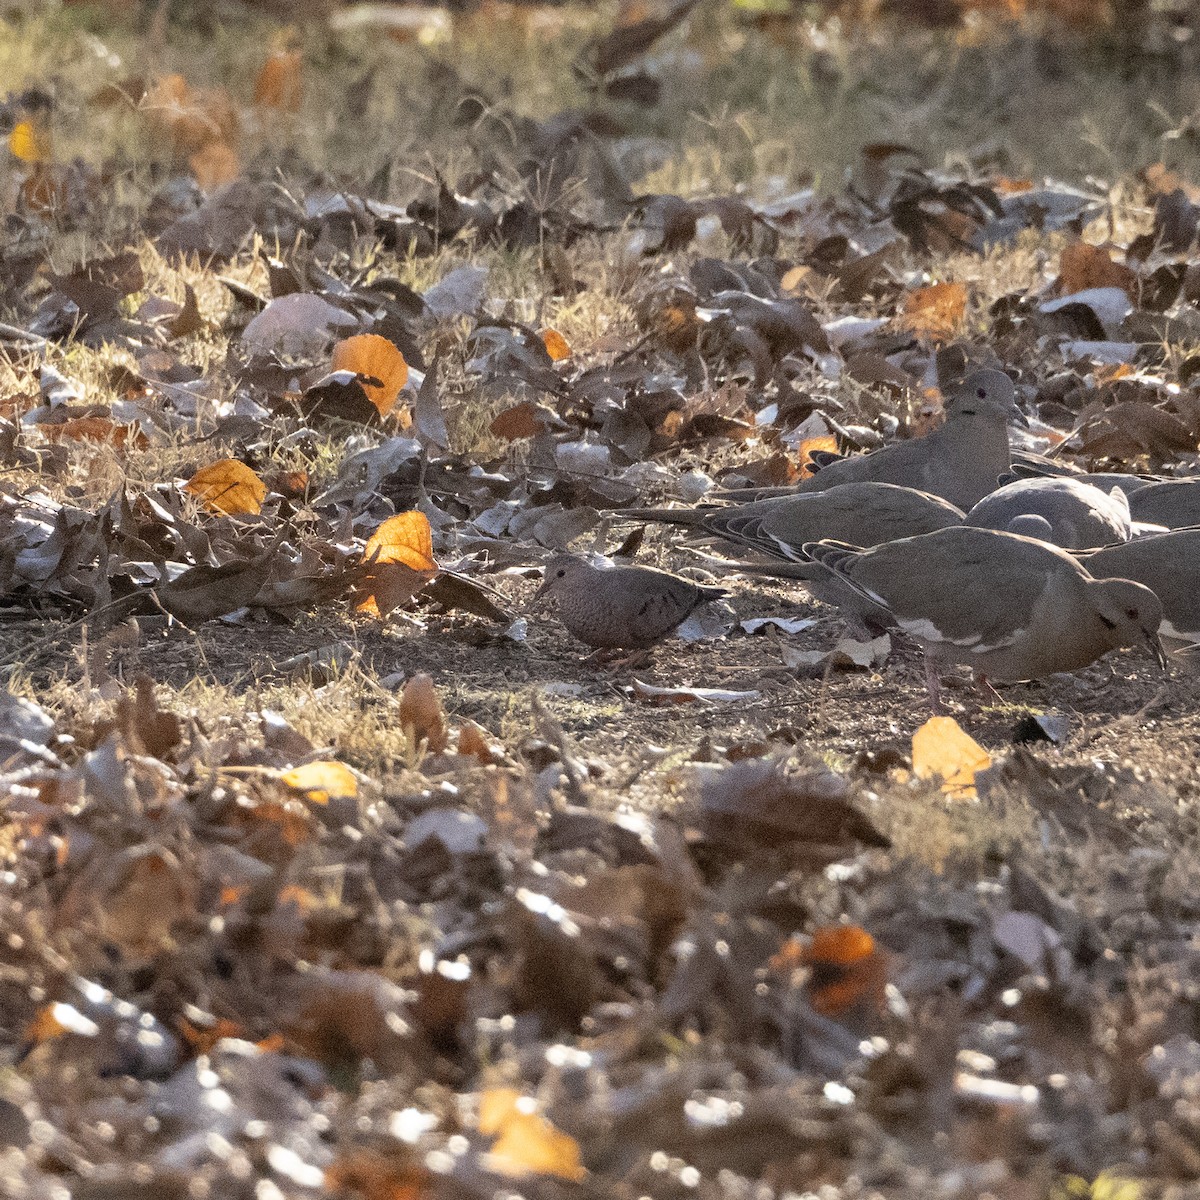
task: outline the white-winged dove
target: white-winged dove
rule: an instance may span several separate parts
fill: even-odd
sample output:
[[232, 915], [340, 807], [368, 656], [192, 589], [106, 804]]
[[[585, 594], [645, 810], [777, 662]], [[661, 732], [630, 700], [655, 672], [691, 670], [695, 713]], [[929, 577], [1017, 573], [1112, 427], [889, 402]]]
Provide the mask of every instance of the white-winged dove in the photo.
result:
[[642, 650], [650, 647], [673, 632], [697, 607], [727, 595], [725, 589], [700, 585], [679, 576], [652, 568], [631, 566], [598, 567], [574, 555], [562, 554], [551, 558], [544, 569], [543, 581], [531, 601], [531, 605], [544, 595], [556, 597], [561, 623], [580, 641], [596, 650]]
[[1200, 645], [1200, 528], [1174, 530], [1077, 556], [1088, 571], [1098, 578], [1118, 577], [1135, 580], [1153, 590], [1161, 601], [1163, 613], [1159, 632], [1170, 649], [1181, 650]]
[[[945, 422], [927, 436], [891, 445], [868, 454], [838, 459], [787, 491], [794, 493], [819, 492], [845, 483], [869, 481], [894, 484], [932, 493], [965, 510], [996, 488], [998, 476], [1010, 469], [1008, 421], [1018, 415], [1013, 384], [1005, 373], [992, 369], [977, 370], [945, 390]], [[751, 490], [725, 493], [726, 498], [755, 499], [765, 494]]]
[[1082, 668], [1114, 648], [1145, 644], [1165, 663], [1158, 632], [1163, 606], [1150, 588], [1127, 579], [1095, 580], [1069, 553], [1042, 542], [1006, 532], [981, 529], [963, 525], [864, 550], [835, 543], [817, 543], [804, 547], [810, 557], [859, 595], [889, 611], [897, 627], [923, 645], [931, 702], [938, 706], [937, 667], [955, 662], [968, 664], [985, 676], [1001, 681], [1019, 681]]
[[[1109, 492], [1070, 476], [1049, 476], [1019, 480], [1006, 484], [981, 500], [967, 513], [965, 523], [976, 527], [1031, 534], [1065, 549], [1086, 549], [1127, 541], [1131, 535], [1130, 502], [1118, 487]], [[1029, 517], [1042, 518], [1040, 523], [1025, 521]]]

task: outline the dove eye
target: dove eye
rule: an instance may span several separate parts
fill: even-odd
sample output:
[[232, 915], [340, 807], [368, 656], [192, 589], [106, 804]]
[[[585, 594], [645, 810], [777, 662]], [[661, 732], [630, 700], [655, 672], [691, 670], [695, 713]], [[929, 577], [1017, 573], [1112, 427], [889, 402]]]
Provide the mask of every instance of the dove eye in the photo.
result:
[[985, 388], [979, 387], [976, 392], [977, 397], [981, 399], [986, 398], [987, 393]]

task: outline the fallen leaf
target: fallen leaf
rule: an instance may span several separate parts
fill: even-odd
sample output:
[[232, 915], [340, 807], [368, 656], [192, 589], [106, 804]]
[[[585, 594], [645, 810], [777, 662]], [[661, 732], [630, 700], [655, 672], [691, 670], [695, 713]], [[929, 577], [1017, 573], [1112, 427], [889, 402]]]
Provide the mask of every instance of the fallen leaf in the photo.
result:
[[418, 510], [395, 515], [382, 523], [367, 542], [363, 555], [364, 579], [356, 591], [356, 609], [361, 612], [382, 617], [417, 594], [439, 571], [432, 553], [431, 529], [427, 517]]
[[304, 88], [302, 74], [302, 50], [276, 50], [270, 54], [256, 78], [254, 92], [254, 103], [259, 106], [294, 112], [298, 111], [303, 97]]
[[42, 164], [50, 162], [52, 158], [52, 142], [49, 129], [40, 121], [31, 118], [18, 122], [12, 129], [8, 138], [9, 151], [17, 158], [31, 164]]
[[807, 968], [809, 972], [807, 989], [811, 1006], [824, 1015], [840, 1017], [863, 1005], [876, 1013], [884, 1008], [888, 973], [887, 958], [867, 931], [856, 925], [837, 924], [816, 928], [806, 944], [795, 938], [790, 938], [770, 961], [770, 968], [777, 973], [789, 973], [798, 968]]
[[1058, 277], [1054, 284], [1054, 292], [1059, 295], [1068, 295], [1096, 288], [1114, 287], [1122, 289], [1131, 299], [1137, 300], [1139, 284], [1137, 274], [1127, 266], [1113, 262], [1109, 251], [1104, 247], [1078, 241], [1065, 246], [1060, 256]]
[[199, 470], [184, 484], [184, 490], [196, 496], [211, 510], [232, 515], [259, 514], [267, 493], [266, 486], [255, 472], [243, 463], [234, 459], [223, 459]]
[[388, 339], [376, 334], [360, 334], [339, 341], [334, 347], [331, 360], [331, 372], [350, 371], [359, 376], [359, 383], [381, 417], [387, 416], [395, 405], [400, 391], [406, 384], [408, 377], [408, 366], [401, 351]]
[[421, 673], [406, 682], [401, 695], [399, 709], [400, 724], [413, 746], [423, 742], [430, 753], [437, 754], [445, 750], [448, 744], [449, 732], [444, 711], [430, 675]]
[[517, 1177], [533, 1174], [548, 1175], [574, 1182], [581, 1182], [588, 1175], [582, 1165], [580, 1148], [577, 1142], [538, 1113], [536, 1101], [510, 1088], [493, 1088], [480, 1096], [479, 1131], [487, 1136], [496, 1136], [489, 1157], [492, 1166], [501, 1173]]
[[935, 284], [904, 294], [896, 324], [917, 336], [935, 342], [945, 342], [956, 336], [962, 324], [966, 312], [967, 292], [964, 284], [949, 282]]
[[975, 774], [990, 767], [992, 762], [990, 754], [965, 732], [952, 717], [933, 716], [914, 733], [912, 740], [912, 760], [914, 773], [921, 779], [942, 777], [942, 791], [956, 799], [974, 799], [977, 794], [974, 782]]
[[304, 798], [315, 804], [327, 804], [330, 799], [352, 799], [357, 795], [358, 783], [354, 773], [342, 763], [335, 760], [318, 760], [284, 771], [280, 776], [281, 781], [291, 788], [304, 794]]
[[547, 351], [553, 361], [558, 362], [571, 356], [571, 348], [563, 335], [553, 328], [547, 328], [541, 335]]

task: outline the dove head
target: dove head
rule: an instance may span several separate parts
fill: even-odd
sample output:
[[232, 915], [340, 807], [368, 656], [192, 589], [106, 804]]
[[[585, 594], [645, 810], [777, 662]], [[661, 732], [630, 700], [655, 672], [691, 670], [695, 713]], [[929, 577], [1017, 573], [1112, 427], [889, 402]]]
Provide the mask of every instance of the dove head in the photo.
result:
[[1166, 668], [1167, 660], [1158, 632], [1163, 616], [1162, 604], [1155, 592], [1143, 585], [1126, 579], [1092, 580], [1089, 590], [1098, 618], [1108, 630], [1114, 646], [1128, 646], [1147, 645], [1162, 668]]
[[982, 369], [974, 372], [947, 388], [945, 409], [947, 421], [980, 420], [1006, 427], [1009, 420], [1023, 420], [1015, 401], [1015, 391], [1011, 380], [1004, 372], [993, 369]]
[[535, 593], [530, 603], [535, 603], [545, 595], [571, 587], [573, 581], [582, 578], [593, 569], [582, 559], [572, 554], [556, 554], [545, 564], [543, 575], [543, 581]]

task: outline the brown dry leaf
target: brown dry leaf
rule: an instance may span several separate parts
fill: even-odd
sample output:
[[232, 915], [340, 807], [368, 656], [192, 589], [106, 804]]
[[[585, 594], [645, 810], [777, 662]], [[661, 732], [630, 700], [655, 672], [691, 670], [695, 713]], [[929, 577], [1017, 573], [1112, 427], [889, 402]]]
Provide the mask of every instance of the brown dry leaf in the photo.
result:
[[420, 1200], [431, 1195], [432, 1174], [423, 1164], [418, 1151], [399, 1142], [391, 1142], [384, 1148], [351, 1147], [341, 1153], [324, 1171], [324, 1190], [331, 1195], [357, 1196], [364, 1200]]
[[956, 799], [971, 799], [977, 796], [974, 780], [976, 772], [984, 770], [991, 766], [991, 755], [966, 733], [952, 717], [933, 716], [914, 733], [912, 740], [912, 760], [914, 773], [921, 779], [942, 777], [942, 791]]
[[1139, 283], [1136, 273], [1127, 266], [1113, 262], [1109, 251], [1104, 247], [1079, 241], [1064, 247], [1060, 257], [1059, 275], [1053, 289], [1060, 295], [1068, 295], [1093, 288], [1114, 287], [1119, 288], [1136, 301]]
[[221, 143], [229, 149], [237, 143], [239, 129], [237, 110], [228, 94], [221, 89], [193, 89], [183, 75], [176, 73], [159, 77], [151, 85], [142, 99], [140, 109], [146, 113], [156, 133], [165, 140], [177, 158], [187, 158], [211, 143]]
[[17, 123], [10, 132], [8, 139], [8, 149], [17, 159], [32, 164], [44, 164], [50, 162], [53, 156], [52, 141], [50, 131], [43, 121], [33, 118], [28, 118]]
[[935, 284], [907, 293], [903, 298], [896, 324], [919, 337], [936, 342], [950, 341], [959, 331], [966, 311], [967, 291], [964, 284], [949, 282]]
[[291, 112], [298, 111], [303, 97], [304, 87], [302, 72], [302, 50], [277, 50], [271, 53], [261, 69], [255, 83], [254, 100], [255, 105]]
[[206, 144], [189, 156], [188, 163], [194, 177], [201, 188], [206, 191], [212, 191], [232, 182], [238, 178], [241, 169], [238, 154], [227, 144], [220, 141], [214, 141]]
[[224, 459], [198, 470], [184, 486], [184, 490], [196, 496], [211, 510], [232, 515], [259, 514], [267, 493], [265, 484], [251, 468], [236, 459]]
[[551, 359], [556, 362], [564, 360], [570, 356], [572, 352], [569, 344], [560, 332], [552, 328], [548, 328], [542, 332], [542, 340]]
[[46, 438], [51, 442], [72, 441], [94, 441], [107, 443], [122, 449], [132, 438], [132, 444], [140, 450], [149, 446], [149, 439], [135, 426], [117, 424], [108, 418], [98, 416], [77, 417], [57, 424], [40, 426]]
[[355, 610], [381, 617], [412, 598], [434, 577], [439, 569], [432, 555], [431, 527], [423, 513], [413, 511], [395, 515], [384, 522], [368, 540], [363, 557], [365, 576], [356, 593]]
[[548, 1175], [574, 1182], [581, 1182], [588, 1173], [583, 1169], [579, 1144], [537, 1112], [536, 1101], [512, 1088], [492, 1088], [480, 1096], [479, 1131], [487, 1136], [497, 1135], [490, 1154], [491, 1165], [501, 1173], [518, 1177], [533, 1174]]
[[485, 766], [501, 761], [503, 751], [499, 746], [488, 739], [487, 735], [481, 727], [472, 721], [467, 721], [460, 727], [457, 745], [457, 752], [460, 756], [473, 757]]
[[449, 732], [445, 714], [430, 676], [422, 673], [415, 676], [406, 683], [401, 694], [399, 712], [401, 726], [412, 745], [424, 742], [430, 754], [442, 753], [448, 745]]
[[381, 417], [387, 416], [395, 405], [398, 396], [408, 379], [408, 367], [400, 350], [386, 338], [376, 334], [360, 334], [339, 341], [332, 351], [331, 372], [349, 370], [361, 377], [359, 383]]
[[490, 424], [489, 430], [493, 435], [510, 441], [533, 437], [545, 431], [545, 425], [539, 418], [537, 405], [527, 399], [499, 413]]
[[354, 773], [342, 763], [335, 760], [320, 760], [301, 765], [282, 772], [279, 779], [289, 787], [304, 794], [305, 799], [314, 804], [326, 804], [332, 799], [352, 799], [357, 796], [358, 784]]

